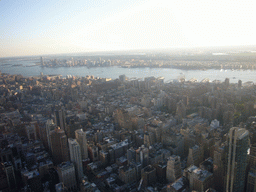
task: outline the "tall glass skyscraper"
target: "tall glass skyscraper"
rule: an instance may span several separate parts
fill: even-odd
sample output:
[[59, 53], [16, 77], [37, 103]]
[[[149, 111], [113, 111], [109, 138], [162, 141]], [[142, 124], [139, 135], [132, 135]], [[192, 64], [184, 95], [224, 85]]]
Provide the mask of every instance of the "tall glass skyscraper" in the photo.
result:
[[226, 188], [226, 192], [239, 192], [244, 191], [245, 182], [245, 178], [247, 161], [247, 151], [249, 147], [249, 133], [246, 129], [242, 128], [234, 127], [230, 129], [228, 137], [228, 156], [227, 173]]

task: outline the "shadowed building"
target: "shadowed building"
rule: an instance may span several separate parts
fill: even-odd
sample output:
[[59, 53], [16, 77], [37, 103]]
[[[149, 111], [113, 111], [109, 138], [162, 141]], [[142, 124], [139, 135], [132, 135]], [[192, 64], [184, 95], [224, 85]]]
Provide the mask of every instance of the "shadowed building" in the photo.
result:
[[121, 180], [125, 183], [131, 183], [136, 181], [136, 170], [134, 166], [130, 165], [131, 166], [124, 166], [120, 167], [119, 172], [119, 176]]
[[144, 187], [149, 186], [156, 182], [156, 170], [153, 166], [149, 165], [147, 166], [141, 170], [141, 177], [143, 181], [142, 184]]
[[67, 137], [65, 134], [64, 130], [59, 128], [55, 128], [55, 130], [51, 131], [50, 135], [51, 145], [53, 160], [53, 161], [55, 164], [59, 164], [61, 163], [69, 160], [69, 153], [68, 148]]
[[57, 169], [59, 177], [60, 182], [62, 182], [65, 187], [70, 191], [76, 191], [76, 182], [75, 169], [74, 164], [68, 161], [69, 162], [64, 162], [56, 167], [58, 168]]
[[242, 128], [234, 127], [230, 129], [228, 137], [228, 159], [226, 183], [226, 191], [229, 192], [239, 192], [244, 191], [245, 182], [245, 178], [247, 162], [247, 151], [249, 147], [249, 133], [246, 129]]
[[55, 120], [55, 124], [65, 131], [66, 132], [67, 132], [66, 117], [65, 110], [63, 106], [61, 109], [57, 110], [55, 110], [54, 115], [55, 119], [53, 120]]
[[53, 121], [52, 118], [51, 120], [47, 120], [45, 129], [46, 131], [47, 143], [47, 147], [51, 152], [51, 145], [50, 136], [50, 132], [54, 130], [56, 127], [56, 126]]
[[189, 153], [187, 163], [188, 166], [193, 165], [199, 166], [199, 165], [202, 161], [202, 155], [201, 148], [197, 145], [194, 146], [190, 148], [189, 149]]
[[166, 176], [167, 180], [169, 183], [173, 183], [176, 180], [182, 176], [181, 168], [180, 157], [175, 155], [173, 155], [169, 157], [167, 165], [167, 169]]

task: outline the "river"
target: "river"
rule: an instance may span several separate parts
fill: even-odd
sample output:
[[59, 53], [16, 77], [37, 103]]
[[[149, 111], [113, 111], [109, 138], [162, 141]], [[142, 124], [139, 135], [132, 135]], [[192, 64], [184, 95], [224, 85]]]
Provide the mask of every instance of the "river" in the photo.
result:
[[165, 78], [165, 82], [183, 77], [187, 80], [195, 78], [200, 81], [206, 78], [210, 79], [210, 81], [217, 80], [223, 81], [228, 77], [232, 83], [237, 83], [239, 79], [244, 82], [251, 81], [256, 82], [256, 70], [221, 70], [213, 69], [202, 71], [204, 70], [184, 70], [168, 68], [123, 68], [115, 66], [111, 67], [97, 67], [93, 68], [81, 67], [70, 67], [48, 68], [39, 66], [35, 66], [35, 63], [40, 61], [38, 60], [11, 60], [9, 61], [5, 61], [0, 63], [0, 69], [2, 73], [16, 74], [20, 74], [26, 77], [33, 76], [39, 76], [41, 72], [45, 75], [61, 74], [64, 78], [68, 75], [79, 76], [94, 75], [95, 77], [110, 78], [115, 79], [119, 77], [119, 75], [125, 74], [128, 78], [142, 78], [152, 76], [157, 77], [161, 76]]

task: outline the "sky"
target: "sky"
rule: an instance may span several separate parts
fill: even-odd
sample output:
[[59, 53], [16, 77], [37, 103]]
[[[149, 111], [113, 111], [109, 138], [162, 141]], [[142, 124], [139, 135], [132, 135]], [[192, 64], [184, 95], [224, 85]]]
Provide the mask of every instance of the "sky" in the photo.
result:
[[74, 0], [76, 1], [64, 0], [0, 0], [0, 57], [53, 54], [100, 51], [151, 49], [185, 47], [256, 45], [256, 0], [250, 0], [155, 0]]

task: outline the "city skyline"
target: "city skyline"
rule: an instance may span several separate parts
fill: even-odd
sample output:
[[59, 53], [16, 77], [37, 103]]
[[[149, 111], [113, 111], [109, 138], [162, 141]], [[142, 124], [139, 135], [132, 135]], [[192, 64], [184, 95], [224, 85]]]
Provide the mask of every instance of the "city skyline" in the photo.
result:
[[83, 1], [69, 2], [55, 1], [51, 2], [37, 1], [20, 1], [14, 2], [0, 1], [1, 18], [0, 23], [1, 29], [0, 36], [1, 42], [0, 57], [69, 53], [144, 49], [160, 49], [180, 47], [223, 46], [255, 45], [254, 35], [256, 31], [255, 24], [255, 16], [254, 11], [256, 3], [252, 1], [206, 1], [208, 2], [195, 1], [191, 2], [187, 1], [178, 2], [161, 0], [162, 1], [144, 0], [136, 1], [132, 0], [128, 1]]
[[31, 191], [46, 192], [65, 191], [94, 192], [102, 191], [163, 192], [214, 192], [218, 191], [235, 192], [252, 192], [256, 190], [256, 37], [256, 1], [228, 0], [189, 1], [159, 0], [94, 0], [60, 1], [25, 0], [15, 1], [0, 0], [0, 94], [0, 191]]
[[248, 192], [255, 191], [256, 159], [255, 153], [256, 131], [255, 84], [246, 82], [232, 83], [227, 77], [224, 82], [192, 81], [183, 80], [170, 83], [165, 82], [163, 78], [147, 77], [143, 80], [129, 79], [124, 75], [120, 75], [118, 79], [97, 78], [92, 75], [84, 77], [69, 76], [65, 79], [59, 76], [45, 75], [29, 77], [0, 73], [2, 96], [0, 102], [1, 115], [0, 124], [0, 174], [1, 178], [0, 189], [4, 191], [14, 191], [18, 189], [25, 191], [60, 191], [64, 189], [83, 192], [88, 191], [152, 191], [162, 191], [173, 192], [194, 190], [199, 191], [244, 191]]

